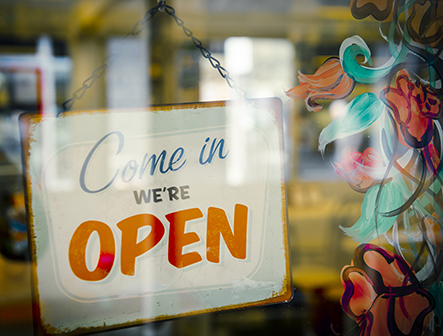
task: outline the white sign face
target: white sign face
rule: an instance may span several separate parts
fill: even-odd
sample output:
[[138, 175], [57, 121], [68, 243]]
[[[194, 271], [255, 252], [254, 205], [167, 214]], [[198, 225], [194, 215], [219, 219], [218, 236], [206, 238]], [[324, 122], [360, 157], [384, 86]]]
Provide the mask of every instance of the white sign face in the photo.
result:
[[48, 334], [80, 333], [168, 318], [256, 304], [286, 301], [291, 297], [291, 289], [286, 228], [286, 210], [283, 173], [282, 130], [280, 111], [281, 102], [277, 98], [249, 103], [215, 103], [158, 107], [141, 110], [70, 112], [57, 118], [25, 114], [21, 118], [27, 185], [28, 204], [34, 266], [34, 285], [42, 332]]

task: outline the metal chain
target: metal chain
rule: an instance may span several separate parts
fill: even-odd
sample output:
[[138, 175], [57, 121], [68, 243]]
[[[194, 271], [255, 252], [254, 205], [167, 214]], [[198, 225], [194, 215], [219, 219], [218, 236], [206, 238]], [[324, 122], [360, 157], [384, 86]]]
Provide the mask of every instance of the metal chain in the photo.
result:
[[230, 76], [228, 71], [221, 65], [220, 61], [213, 57], [210, 51], [203, 47], [202, 43], [199, 39], [195, 38], [191, 30], [184, 26], [184, 21], [177, 17], [175, 13], [175, 9], [169, 5], [165, 5], [165, 10], [167, 14], [173, 17], [177, 25], [182, 28], [185, 35], [191, 39], [195, 47], [199, 49], [203, 57], [206, 58], [214, 69], [218, 70], [221, 77], [225, 79], [229, 87], [235, 90], [240, 97], [244, 99], [248, 100], [246, 92], [241, 88], [238, 85]]
[[114, 52], [109, 55], [105, 58], [103, 60], [100, 67], [99, 67], [92, 72], [92, 75], [83, 82], [82, 87], [75, 91], [70, 99], [66, 100], [62, 105], [63, 109], [63, 112], [69, 111], [72, 107], [76, 100], [82, 98], [86, 91], [93, 85], [95, 81], [103, 75], [106, 69], [110, 67], [115, 60], [117, 58], [121, 55], [126, 48], [128, 42], [131, 40], [146, 28], [146, 23], [151, 20], [158, 11], [162, 9], [162, 1], [156, 6], [147, 11], [143, 19], [137, 22], [134, 26], [131, 32], [126, 35], [123, 40], [123, 45], [119, 48], [118, 52]]
[[195, 47], [199, 49], [203, 57], [206, 58], [214, 69], [218, 70], [221, 77], [225, 79], [229, 87], [235, 90], [240, 97], [248, 100], [245, 91], [239, 87], [237, 83], [230, 77], [229, 73], [221, 64], [217, 59], [213, 57], [210, 51], [205, 48], [200, 40], [194, 37], [193, 32], [184, 26], [184, 22], [175, 15], [175, 9], [167, 4], [165, 0], [158, 0], [158, 4], [147, 11], [143, 19], [137, 22], [134, 26], [131, 32], [126, 35], [123, 40], [123, 45], [119, 48], [118, 52], [114, 52], [104, 58], [100, 66], [92, 72], [92, 75], [83, 82], [82, 87], [75, 91], [70, 99], [67, 100], [62, 104], [63, 112], [69, 111], [72, 107], [76, 100], [81, 99], [87, 90], [92, 87], [95, 81], [103, 75], [107, 68], [109, 68], [115, 60], [117, 58], [122, 54], [126, 47], [127, 43], [145, 29], [147, 22], [151, 20], [158, 11], [166, 11], [167, 14], [173, 17], [177, 25], [182, 28], [185, 35], [191, 39]]

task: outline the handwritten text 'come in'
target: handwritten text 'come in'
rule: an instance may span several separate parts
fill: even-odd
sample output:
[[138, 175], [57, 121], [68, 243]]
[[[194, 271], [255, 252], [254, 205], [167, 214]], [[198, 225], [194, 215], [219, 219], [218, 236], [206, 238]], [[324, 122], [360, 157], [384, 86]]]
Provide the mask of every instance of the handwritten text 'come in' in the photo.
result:
[[[115, 135], [118, 139], [115, 157], [119, 155], [124, 147], [125, 140], [124, 135], [120, 132], [116, 131], [108, 133], [104, 136], [96, 143], [88, 154], [82, 166], [80, 174], [80, 186], [83, 191], [90, 194], [99, 193], [104, 191], [111, 187], [118, 179], [125, 183], [129, 183], [137, 179], [142, 181], [147, 174], [154, 176], [156, 172], [163, 174], [170, 172], [176, 172], [182, 169], [185, 165], [187, 161], [185, 157], [185, 150], [182, 146], [175, 149], [169, 157], [167, 150], [162, 150], [159, 155], [146, 153], [141, 160], [132, 159], [122, 164], [122, 167], [117, 168], [112, 178], [100, 188], [93, 189], [89, 187], [86, 180], [86, 176], [94, 156], [99, 152], [105, 140]], [[213, 139], [209, 148], [208, 144], [212, 141], [207, 137], [201, 150], [198, 160], [199, 165], [205, 165], [212, 162], [217, 154], [219, 159], [225, 159], [228, 155], [228, 151], [224, 151], [225, 142], [223, 138], [217, 141], [217, 137]]]

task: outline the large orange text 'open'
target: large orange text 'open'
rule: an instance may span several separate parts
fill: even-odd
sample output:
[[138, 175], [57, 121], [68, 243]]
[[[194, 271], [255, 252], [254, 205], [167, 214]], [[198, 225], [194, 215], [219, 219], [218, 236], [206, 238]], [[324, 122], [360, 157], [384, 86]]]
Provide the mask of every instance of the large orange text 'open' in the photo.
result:
[[[79, 225], [73, 234], [69, 247], [69, 261], [72, 272], [80, 279], [87, 281], [97, 281], [105, 279], [113, 267], [115, 258], [115, 244], [113, 232], [107, 224], [99, 221], [89, 220]], [[220, 263], [220, 240], [222, 236], [231, 255], [238, 259], [246, 259], [247, 241], [247, 225], [248, 209], [246, 205], [236, 204], [235, 209], [233, 230], [232, 230], [224, 210], [216, 207], [209, 207], [207, 217], [206, 244], [206, 258], [210, 263]], [[165, 234], [165, 228], [162, 222], [155, 216], [151, 214], [139, 214], [127, 218], [116, 224], [121, 231], [121, 248], [120, 269], [122, 274], [129, 276], [135, 276], [136, 258], [149, 251], [161, 241]], [[185, 232], [186, 222], [204, 217], [202, 211], [198, 208], [192, 208], [171, 213], [165, 216], [169, 223], [168, 254], [168, 260], [170, 264], [178, 268], [183, 268], [202, 261], [202, 257], [197, 251], [183, 253], [183, 247], [201, 241], [196, 232]], [[100, 244], [100, 256], [96, 267], [92, 272], [88, 269], [86, 261], [86, 250], [89, 238], [94, 231], [98, 233]], [[150, 225], [151, 230], [147, 237], [137, 243], [138, 229]]]

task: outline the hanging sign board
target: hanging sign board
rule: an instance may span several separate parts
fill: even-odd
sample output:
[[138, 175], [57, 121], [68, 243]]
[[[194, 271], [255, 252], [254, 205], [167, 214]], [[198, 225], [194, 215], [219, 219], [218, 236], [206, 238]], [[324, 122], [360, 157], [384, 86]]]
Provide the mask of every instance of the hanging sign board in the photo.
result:
[[286, 211], [283, 170], [281, 103], [277, 98], [247, 103], [232, 103], [224, 102], [155, 107], [137, 110], [70, 112], [57, 117], [25, 113], [21, 118], [28, 209], [32, 249], [34, 289], [40, 332], [44, 334], [77, 334], [157, 320], [245, 306], [286, 301], [291, 297], [291, 289], [286, 226]]

